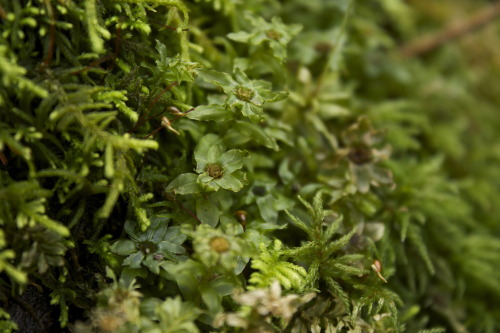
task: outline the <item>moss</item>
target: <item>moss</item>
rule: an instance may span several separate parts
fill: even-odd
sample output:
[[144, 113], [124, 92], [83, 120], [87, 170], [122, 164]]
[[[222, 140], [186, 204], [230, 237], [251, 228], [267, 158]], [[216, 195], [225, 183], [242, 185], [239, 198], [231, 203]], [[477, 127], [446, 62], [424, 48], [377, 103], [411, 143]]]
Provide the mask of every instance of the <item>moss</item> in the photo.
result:
[[[4, 279], [0, 291], [0, 330], [13, 331], [15, 326], [52, 330], [133, 332], [169, 328], [172, 332], [201, 331], [249, 332], [253, 329], [274, 332], [337, 331], [348, 332], [492, 332], [499, 331], [500, 271], [498, 214], [499, 132], [497, 81], [500, 71], [495, 22], [473, 37], [436, 49], [422, 57], [403, 60], [398, 46], [446, 23], [450, 9], [466, 14], [487, 1], [367, 1], [186, 1], [178, 0], [118, 1], [0, 0], [0, 271]], [[35, 312], [19, 304], [33, 297]]]

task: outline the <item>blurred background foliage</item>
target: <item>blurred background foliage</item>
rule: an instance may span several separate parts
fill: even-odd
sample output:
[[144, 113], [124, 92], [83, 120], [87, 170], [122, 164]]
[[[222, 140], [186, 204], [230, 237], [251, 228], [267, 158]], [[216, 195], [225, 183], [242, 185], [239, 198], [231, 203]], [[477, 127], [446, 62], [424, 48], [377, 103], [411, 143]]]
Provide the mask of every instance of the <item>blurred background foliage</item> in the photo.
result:
[[[426, 216], [422, 230], [435, 270], [425, 297], [434, 320], [447, 321], [453, 331], [482, 330], [492, 332], [497, 330], [498, 314], [493, 304], [498, 300], [498, 275], [487, 265], [497, 265], [499, 259], [493, 254], [498, 246], [499, 225], [497, 219], [499, 206], [496, 197], [499, 187], [494, 175], [498, 173], [499, 122], [498, 111], [498, 88], [493, 82], [498, 72], [498, 23], [492, 21], [482, 29], [449, 41], [427, 53], [411, 59], [399, 56], [397, 47], [430, 33], [435, 34], [451, 24], [462, 24], [476, 12], [494, 4], [487, 1], [408, 1], [405, 7], [386, 7], [386, 14], [380, 17], [382, 25], [391, 33], [393, 50], [380, 51], [380, 47], [374, 47], [362, 56], [370, 55], [361, 80], [355, 75], [357, 87], [367, 99], [362, 105], [363, 112], [367, 112], [377, 128], [387, 128], [387, 136], [394, 148], [391, 160], [398, 189], [397, 201], [409, 195], [415, 197], [405, 203], [410, 210], [418, 209]], [[426, 285], [417, 283], [417, 290]], [[413, 259], [404, 264], [411, 266]]]
[[[480, 29], [446, 41], [422, 54], [408, 54], [406, 46], [446, 30], [451, 24], [464, 25], [477, 11], [499, 7], [496, 1], [476, 0], [279, 1], [269, 0], [160, 0], [140, 1], [0, 0], [0, 274], [0, 328], [7, 333], [15, 329], [14, 320], [22, 331], [147, 332], [493, 332], [500, 330], [500, 230], [499, 217], [500, 129], [498, 78], [500, 73], [500, 23], [491, 19]], [[151, 117], [167, 109], [166, 120]], [[195, 168], [207, 162], [213, 169]], [[213, 151], [225, 152], [220, 161]]]

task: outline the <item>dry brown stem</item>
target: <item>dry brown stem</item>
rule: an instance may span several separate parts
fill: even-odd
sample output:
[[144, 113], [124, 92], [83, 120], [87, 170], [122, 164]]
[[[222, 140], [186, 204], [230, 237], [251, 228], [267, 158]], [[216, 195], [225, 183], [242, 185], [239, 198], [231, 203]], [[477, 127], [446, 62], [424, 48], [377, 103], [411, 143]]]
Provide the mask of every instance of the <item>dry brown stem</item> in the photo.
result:
[[454, 22], [444, 28], [436, 33], [421, 37], [400, 47], [400, 53], [406, 58], [418, 57], [419, 56], [429, 52], [449, 42], [481, 28], [487, 25], [499, 16], [500, 16], [500, 0], [480, 10], [467, 19]]

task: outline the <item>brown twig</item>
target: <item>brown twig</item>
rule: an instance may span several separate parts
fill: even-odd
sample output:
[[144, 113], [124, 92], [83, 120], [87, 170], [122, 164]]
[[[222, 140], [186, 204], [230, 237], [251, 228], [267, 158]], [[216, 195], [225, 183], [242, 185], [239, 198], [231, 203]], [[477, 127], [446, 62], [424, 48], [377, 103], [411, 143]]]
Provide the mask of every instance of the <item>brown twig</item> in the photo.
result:
[[147, 135], [142, 138], [145, 139], [146, 139], [152, 136], [153, 136], [160, 131], [163, 127], [164, 126], [160, 126], [154, 130]]
[[55, 15], [53, 9], [49, 0], [45, 0], [44, 2], [47, 9], [47, 12], [50, 20], [49, 37], [49, 45], [47, 53], [45, 58], [43, 62], [43, 66], [48, 66], [53, 56], [53, 52], [55, 44]]
[[[183, 117], [187, 114], [195, 109], [196, 108], [192, 108], [190, 109], [184, 113], [180, 114], [177, 114], [171, 121], [170, 119], [166, 117], [162, 117], [161, 124], [160, 126], [143, 138], [144, 139], [146, 139], [160, 131], [162, 128], [166, 128], [171, 131], [178, 135], [181, 134], [171, 126], [171, 123]], [[168, 110], [168, 107], [167, 109], [156, 115], [147, 119], [149, 120], [158, 116]]]
[[500, 16], [500, 0], [480, 10], [470, 17], [464, 20], [458, 22], [454, 22], [447, 26], [439, 32], [418, 38], [400, 47], [399, 52], [406, 58], [418, 57], [435, 49], [449, 42], [481, 28]]
[[197, 215], [190, 210], [188, 209], [178, 201], [176, 200], [174, 200], [179, 207], [201, 224], [202, 223], [201, 221], [197, 216]]
[[187, 114], [190, 113], [190, 112], [195, 110], [195, 107], [194, 107], [181, 114], [179, 114], [174, 117], [171, 121], [172, 122], [173, 122], [183, 117]]
[[77, 75], [85, 72], [91, 69], [92, 68], [94, 68], [103, 63], [109, 60], [113, 60], [115, 59], [115, 55], [113, 54], [109, 54], [105, 56], [95, 60], [85, 67], [81, 69], [70, 73], [70, 74], [75, 75]]
[[[167, 111], [170, 108], [166, 108], [165, 110], [156, 115], [149, 118], [148, 119], [141, 122], [140, 119], [138, 121], [135, 127], [126, 133], [129, 133], [131, 132], [141, 124], [162, 114]], [[165, 128], [164, 123], [163, 119], [161, 125], [146, 136], [142, 139], [146, 139], [157, 134], [162, 128]], [[167, 117], [163, 117], [166, 118], [169, 125], [176, 120], [182, 117], [186, 114], [194, 110], [196, 108], [191, 108], [191, 109], [187, 111], [181, 115], [177, 115], [170, 121]], [[139, 174], [150, 151], [147, 151], [144, 156], [143, 160], [139, 168], [136, 176], [136, 180]], [[175, 134], [179, 134], [176, 130], [169, 126], [171, 131], [173, 130], [177, 133]], [[162, 96], [160, 95], [166, 91], [167, 90], [163, 89], [165, 90], [158, 96], [156, 97]], [[167, 87], [167, 88], [171, 86], [172, 84]], [[167, 129], [169, 129], [168, 126]], [[176, 83], [178, 82], [173, 82]]]
[[[166, 25], [160, 22], [153, 19], [149, 19], [150, 22], [151, 20], [151, 22], [164, 27], [170, 30], [177, 31], [178, 29], [174, 27]], [[181, 31], [189, 31], [189, 28], [183, 28], [185, 29], [181, 29]]]
[[7, 14], [5, 10], [1, 5], [0, 7], [0, 19], [5, 20], [6, 20], [7, 16]]
[[168, 201], [172, 201], [178, 205], [182, 210], [192, 217], [201, 224], [202, 223], [200, 219], [198, 218], [196, 214], [187, 208], [180, 202], [175, 198], [175, 194], [165, 192], [164, 195], [164, 196]]
[[158, 102], [163, 94], [168, 91], [179, 84], [178, 83], [176, 80], [175, 82], [173, 82], [166, 87], [152, 100], [148, 106], [148, 110], [151, 110], [154, 105]]
[[5, 155], [4, 155], [3, 151], [0, 150], [0, 160], [4, 166], [7, 166], [8, 162], [8, 161]]
[[112, 71], [116, 63], [116, 59], [118, 59], [120, 51], [121, 41], [121, 27], [120, 22], [118, 23], [116, 27], [115, 50], [114, 48], [114, 60], [108, 68], [108, 71]]
[[120, 50], [121, 42], [121, 24], [118, 24], [116, 28], [115, 48], [115, 53], [114, 51], [115, 57], [116, 58], [118, 58]]
[[159, 93], [155, 96], [155, 98], [151, 101], [146, 110], [139, 118], [137, 122], [132, 129], [131, 129], [126, 133], [131, 133], [135, 131], [138, 127], [147, 121], [153, 118], [162, 114], [165, 110], [158, 114], [152, 117], [145, 120], [144, 119], [149, 113], [152, 108], [160, 99], [162, 95], [174, 87], [178, 85], [178, 82], [173, 82], [166, 87]]

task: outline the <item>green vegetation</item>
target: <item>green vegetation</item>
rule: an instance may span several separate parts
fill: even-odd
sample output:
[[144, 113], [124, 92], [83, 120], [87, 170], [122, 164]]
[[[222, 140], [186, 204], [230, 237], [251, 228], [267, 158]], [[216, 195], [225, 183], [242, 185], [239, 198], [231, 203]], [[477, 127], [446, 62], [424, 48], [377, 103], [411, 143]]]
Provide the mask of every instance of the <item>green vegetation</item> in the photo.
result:
[[0, 0], [0, 331], [5, 332], [272, 332], [489, 332], [500, 331], [500, 207], [496, 199], [500, 193], [500, 123], [497, 78], [500, 74], [499, 24], [491, 23], [483, 30], [415, 57], [400, 45], [446, 26], [452, 12], [463, 19], [489, 1], [353, 0], [196, 0]]

